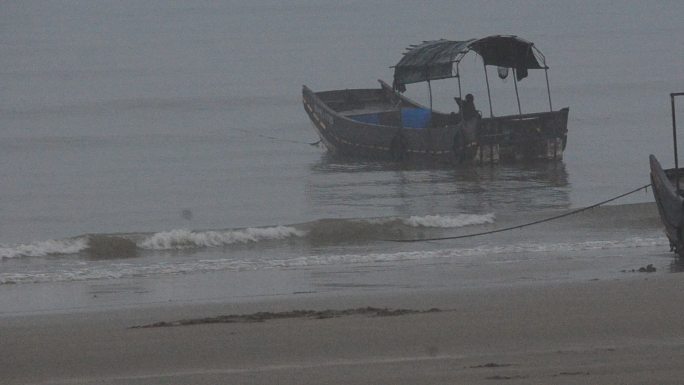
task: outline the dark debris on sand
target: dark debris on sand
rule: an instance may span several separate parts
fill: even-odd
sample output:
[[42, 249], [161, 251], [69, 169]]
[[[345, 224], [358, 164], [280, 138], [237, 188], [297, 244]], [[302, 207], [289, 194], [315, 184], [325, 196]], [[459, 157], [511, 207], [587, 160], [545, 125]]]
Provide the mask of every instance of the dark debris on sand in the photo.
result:
[[528, 377], [529, 376], [520, 375], [508, 376], [497, 375], [493, 376], [487, 377], [484, 379], [491, 380], [508, 380], [527, 379]]
[[167, 322], [165, 321], [149, 324], [130, 327], [135, 329], [142, 328], [154, 328], [163, 327], [186, 326], [205, 324], [228, 323], [243, 323], [262, 322], [270, 320], [299, 318], [312, 319], [326, 319], [346, 316], [359, 315], [374, 317], [384, 317], [436, 312], [440, 312], [440, 309], [434, 308], [426, 310], [398, 309], [368, 307], [351, 309], [341, 310], [324, 310], [320, 311], [308, 310], [298, 310], [283, 312], [259, 312], [250, 314], [232, 315], [222, 315], [214, 317], [210, 317], [173, 321]]
[[622, 270], [622, 272], [644, 272], [649, 273], [656, 272], [657, 269], [652, 265], [654, 264], [649, 264], [645, 267], [641, 267], [638, 269], [633, 269], [630, 271], [626, 270]]
[[579, 371], [577, 372], [561, 372], [555, 375], [553, 375], [553, 377], [566, 376], [587, 376], [591, 374], [589, 372]]
[[480, 368], [497, 368], [513, 366], [513, 364], [506, 364], [490, 363], [474, 366], [469, 367], [475, 369]]

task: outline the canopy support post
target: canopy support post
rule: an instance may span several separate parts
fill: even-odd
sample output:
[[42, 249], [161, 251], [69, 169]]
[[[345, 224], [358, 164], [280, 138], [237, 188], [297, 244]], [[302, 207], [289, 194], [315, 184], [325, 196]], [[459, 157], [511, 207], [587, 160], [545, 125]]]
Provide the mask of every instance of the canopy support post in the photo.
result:
[[672, 93], [671, 96], [672, 121], [673, 133], [674, 155], [675, 169], [675, 184], [678, 197], [680, 194], [679, 177], [678, 156], [677, 140], [676, 127], [675, 104], [675, 96], [679, 96], [684, 95], [684, 93]]
[[514, 84], [515, 88], [516, 96], [519, 112], [520, 115], [522, 115], [521, 108], [520, 100], [519, 95], [517, 83], [517, 73], [515, 68], [513, 68], [513, 72]]
[[549, 103], [550, 110], [552, 113], [553, 109], [551, 99], [550, 87], [549, 83], [548, 72], [548, 68], [549, 67], [545, 66], [545, 73], [547, 86], [547, 90]]
[[491, 97], [490, 88], [487, 71], [486, 65], [483, 61], [483, 65], [485, 76], [487, 88], [488, 97], [490, 110], [490, 117], [493, 117], [493, 111]]
[[429, 92], [429, 98], [430, 110], [432, 113], [433, 107], [433, 101], [431, 83], [429, 79], [427, 81]]
[[[459, 62], [456, 63], [457, 72], [458, 86], [459, 96], [459, 100], [463, 100], [462, 93], [462, 88], [461, 83], [459, 66]], [[463, 109], [461, 108], [459, 103], [459, 112], [461, 119], [462, 122], [463, 120]]]

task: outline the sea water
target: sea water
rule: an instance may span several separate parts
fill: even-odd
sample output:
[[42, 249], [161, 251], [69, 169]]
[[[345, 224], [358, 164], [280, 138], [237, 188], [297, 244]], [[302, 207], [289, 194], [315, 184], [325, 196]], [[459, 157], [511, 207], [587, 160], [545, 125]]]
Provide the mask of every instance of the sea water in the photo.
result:
[[[673, 164], [669, 93], [684, 90], [682, 3], [676, 1], [651, 4], [635, 1], [472, 2], [432, 1], [411, 5], [389, 1], [133, 1], [99, 2], [73, 1], [4, 2], [0, 11], [0, 312], [93, 308], [174, 301], [226, 300], [307, 293], [445, 288], [567, 279], [594, 279], [623, 274], [648, 263], [670, 270], [669, 243], [662, 233], [650, 192], [641, 191], [598, 209], [535, 226], [476, 237], [430, 242], [394, 242], [488, 232], [553, 217], [605, 200], [649, 183], [647, 155], [654, 152], [667, 167]], [[570, 107], [567, 148], [562, 162], [475, 167], [408, 165], [334, 159], [326, 154], [300, 103], [303, 84], [315, 90], [377, 87], [376, 79], [392, 80], [392, 68], [408, 45], [432, 39], [470, 39], [495, 34], [514, 34], [534, 42], [547, 58], [553, 109]], [[492, 102], [490, 111], [481, 62], [472, 53], [462, 64], [462, 87], [476, 95], [476, 104], [485, 116], [517, 112], [512, 79], [502, 81], [491, 71]], [[530, 71], [530, 77], [518, 83], [523, 113], [550, 108], [544, 75]], [[432, 83], [435, 109], [452, 112], [459, 85], [454, 79]], [[427, 105], [427, 86], [410, 84], [407, 95]]]

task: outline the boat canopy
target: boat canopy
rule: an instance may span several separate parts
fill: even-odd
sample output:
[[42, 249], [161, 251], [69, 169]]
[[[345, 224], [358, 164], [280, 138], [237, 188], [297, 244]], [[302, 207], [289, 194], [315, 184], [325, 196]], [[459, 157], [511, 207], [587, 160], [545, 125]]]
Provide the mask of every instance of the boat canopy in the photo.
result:
[[468, 52], [473, 51], [482, 57], [485, 66], [489, 65], [494, 66], [515, 69], [518, 81], [527, 77], [528, 69], [548, 69], [543, 55], [535, 48], [533, 43], [511, 35], [493, 35], [484, 38], [461, 41], [441, 40], [426, 41], [421, 44], [410, 46], [402, 58], [394, 67], [394, 88], [403, 91], [406, 84], [455, 77], [459, 77], [458, 72], [453, 74], [453, 63], [459, 63]]

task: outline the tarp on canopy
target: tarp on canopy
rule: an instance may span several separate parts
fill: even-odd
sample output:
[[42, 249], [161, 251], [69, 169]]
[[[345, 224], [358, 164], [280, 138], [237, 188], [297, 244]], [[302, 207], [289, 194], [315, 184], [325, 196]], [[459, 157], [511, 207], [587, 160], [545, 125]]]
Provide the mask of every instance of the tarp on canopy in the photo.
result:
[[409, 47], [407, 51], [399, 62], [394, 67], [394, 82], [395, 86], [431, 80], [449, 78], [453, 77], [452, 70], [453, 64], [458, 55], [468, 51], [468, 46], [471, 41], [452, 41], [441, 39], [443, 40], [427, 41], [421, 44]]
[[518, 80], [526, 78], [528, 69], [537, 69], [546, 68], [545, 64], [541, 65], [535, 53], [539, 53], [531, 42], [512, 36], [493, 35], [480, 39], [473, 39], [465, 41], [436, 40], [409, 47], [402, 58], [394, 67], [394, 88], [402, 90], [405, 84], [448, 78], [456, 76], [453, 72], [453, 63], [460, 61], [467, 52], [473, 51], [482, 57], [484, 64], [515, 69]]

